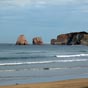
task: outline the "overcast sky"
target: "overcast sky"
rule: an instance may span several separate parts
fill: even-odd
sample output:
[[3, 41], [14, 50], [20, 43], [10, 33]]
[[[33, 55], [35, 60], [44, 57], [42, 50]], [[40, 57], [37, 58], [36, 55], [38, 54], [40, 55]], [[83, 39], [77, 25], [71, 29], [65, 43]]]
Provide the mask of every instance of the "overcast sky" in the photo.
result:
[[15, 43], [17, 39], [17, 38], [20, 34], [24, 34], [30, 44], [32, 42], [32, 38], [36, 36], [38, 36], [42, 37], [42, 38], [45, 43], [49, 43], [50, 41], [50, 39], [58, 37], [56, 36], [63, 33], [64, 33], [80, 31], [87, 31], [88, 33], [88, 0], [0, 0], [0, 43]]

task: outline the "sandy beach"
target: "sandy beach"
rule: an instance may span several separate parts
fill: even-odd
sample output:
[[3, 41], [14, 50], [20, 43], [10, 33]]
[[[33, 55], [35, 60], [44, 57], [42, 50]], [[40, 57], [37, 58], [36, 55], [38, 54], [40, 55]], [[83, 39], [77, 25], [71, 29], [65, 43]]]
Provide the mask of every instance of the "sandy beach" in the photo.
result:
[[0, 88], [88, 88], [88, 78], [86, 79], [79, 79], [67, 80], [63, 81], [51, 82], [44, 83], [30, 84], [20, 84], [7, 86], [0, 86]]

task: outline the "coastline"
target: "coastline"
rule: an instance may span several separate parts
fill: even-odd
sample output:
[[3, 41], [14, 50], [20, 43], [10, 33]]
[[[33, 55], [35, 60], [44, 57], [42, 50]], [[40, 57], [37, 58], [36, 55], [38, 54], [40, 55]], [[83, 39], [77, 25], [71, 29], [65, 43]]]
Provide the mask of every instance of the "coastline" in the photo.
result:
[[34, 84], [20, 84], [5, 86], [0, 86], [0, 88], [88, 88], [88, 78], [83, 78], [79, 79], [74, 79], [61, 81], [51, 82], [40, 83]]

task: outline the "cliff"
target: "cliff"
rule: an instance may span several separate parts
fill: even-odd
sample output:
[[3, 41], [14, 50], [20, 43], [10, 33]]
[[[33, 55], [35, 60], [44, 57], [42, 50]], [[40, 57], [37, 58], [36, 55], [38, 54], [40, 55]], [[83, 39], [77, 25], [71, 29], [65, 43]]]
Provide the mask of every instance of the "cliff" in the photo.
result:
[[88, 45], [88, 33], [86, 32], [71, 32], [73, 33], [62, 34], [57, 36], [57, 39], [51, 39], [51, 44], [54, 45]]

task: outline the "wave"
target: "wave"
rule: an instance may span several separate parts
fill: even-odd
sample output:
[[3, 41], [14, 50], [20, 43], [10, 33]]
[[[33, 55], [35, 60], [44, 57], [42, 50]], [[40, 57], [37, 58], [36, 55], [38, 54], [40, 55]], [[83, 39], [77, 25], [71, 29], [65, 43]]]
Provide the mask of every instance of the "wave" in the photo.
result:
[[19, 56], [7, 57], [0, 57], [0, 60], [4, 60], [17, 59], [34, 59], [47, 58], [51, 58], [55, 57], [60, 58], [73, 57], [79, 57], [83, 56], [81, 57], [88, 56], [88, 54], [75, 54], [73, 55], [35, 55], [23, 56]]
[[12, 70], [0, 70], [0, 72], [13, 72], [17, 70], [14, 69]]
[[60, 62], [64, 63], [69, 62], [77, 62], [88, 61], [88, 59], [71, 59], [69, 60], [55, 60], [45, 61], [41, 61], [29, 62], [20, 62], [8, 63], [0, 63], [0, 66], [6, 66], [19, 65], [23, 65], [36, 64], [43, 64], [56, 63]]
[[37, 59], [42, 58], [51, 58], [56, 56], [48, 55], [33, 55], [35, 56], [31, 55], [29, 56], [25, 56], [21, 57], [23, 56], [19, 56], [15, 57], [17, 56], [9, 57], [0, 57], [0, 60], [9, 60], [12, 59], [10, 60], [15, 59], [35, 59], [39, 58]]
[[12, 53], [15, 54], [23, 54], [21, 55], [26, 54], [30, 54], [41, 53], [47, 53], [47, 51], [30, 51], [26, 52], [28, 51], [24, 52], [26, 51], [23, 52], [19, 51], [21, 52]]
[[77, 54], [73, 55], [56, 55], [56, 57], [63, 57], [61, 58], [68, 57], [79, 57], [84, 56], [88, 56], [88, 54]]
[[55, 68], [51, 67], [47, 67], [43, 68], [34, 68], [22, 69], [6, 69], [0, 70], [0, 72], [10, 72], [23, 71], [36, 71], [49, 70], [62, 70], [71, 69], [75, 69], [88, 68], [88, 67], [60, 67], [62, 68], [54, 67]]
[[4, 60], [15, 59], [29, 59], [29, 57], [0, 57], [0, 60]]

